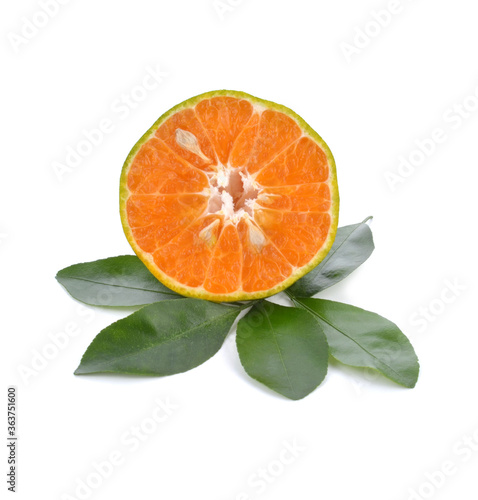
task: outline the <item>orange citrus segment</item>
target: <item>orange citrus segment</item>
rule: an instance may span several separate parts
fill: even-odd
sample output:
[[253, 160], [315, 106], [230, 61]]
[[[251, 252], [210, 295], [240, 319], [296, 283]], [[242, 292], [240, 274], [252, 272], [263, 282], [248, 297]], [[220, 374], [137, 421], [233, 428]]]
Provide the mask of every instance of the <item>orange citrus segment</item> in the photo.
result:
[[243, 259], [242, 286], [245, 292], [258, 292], [274, 288], [276, 286], [291, 275], [292, 271], [292, 267], [274, 245], [270, 243], [259, 228], [253, 223], [241, 220], [238, 225], [238, 229], [240, 240], [242, 245]]
[[152, 254], [155, 264], [172, 278], [190, 287], [197, 287], [203, 285], [212, 256], [213, 251], [220, 233], [222, 222], [222, 217], [215, 215], [207, 215], [209, 216], [200, 217], [187, 228], [167, 244], [159, 248]]
[[245, 300], [269, 296], [284, 289], [318, 264], [326, 255], [334, 240], [338, 219], [338, 194], [334, 160], [326, 144], [302, 119], [285, 107], [238, 92], [218, 91], [198, 96], [182, 103], [162, 116], [132, 150], [123, 167], [121, 183], [121, 218], [126, 235], [134, 250], [153, 274], [167, 286], [184, 295], [218, 301]]
[[253, 112], [253, 107], [250, 102], [230, 97], [217, 97], [210, 99], [206, 99], [198, 103], [196, 107], [196, 114], [204, 127], [215, 149], [218, 158], [222, 165], [227, 165], [232, 148], [237, 137], [249, 121]]
[[[198, 119], [193, 109], [185, 109], [174, 114], [159, 127], [156, 132], [156, 136], [163, 141], [175, 152], [193, 165], [206, 171], [213, 169], [217, 162], [216, 155], [211, 143], [204, 128]], [[193, 143], [188, 145], [188, 139], [192, 139]]]
[[228, 224], [223, 230], [215, 247], [214, 251], [204, 283], [204, 289], [208, 292], [216, 294], [230, 294], [240, 289], [242, 277], [242, 264], [243, 260], [242, 253], [242, 248], [237, 229], [233, 224]]
[[255, 214], [255, 221], [265, 235], [276, 247], [292, 266], [299, 267], [305, 265], [317, 252], [322, 246], [326, 238], [330, 228], [330, 217], [328, 213], [306, 212], [287, 212], [265, 209], [256, 209]]
[[329, 163], [326, 154], [321, 147], [310, 138], [306, 137], [302, 137], [301, 139], [287, 148], [283, 153], [279, 155], [270, 163], [261, 170], [255, 180], [263, 186], [278, 186], [304, 184], [321, 182], [325, 182], [329, 177]]
[[181, 232], [199, 216], [207, 207], [208, 199], [204, 196], [191, 194], [171, 195], [148, 195], [136, 194], [130, 196], [127, 203], [128, 224], [132, 231], [135, 238], [140, 246], [145, 252], [150, 252], [159, 247], [164, 245]]
[[[236, 167], [246, 166], [249, 174], [253, 174], [270, 161], [290, 144], [301, 136], [301, 130], [295, 121], [283, 113], [270, 110], [264, 110], [259, 116], [254, 128], [249, 128], [243, 136], [239, 138], [237, 146], [231, 159], [231, 166]], [[244, 147], [248, 157], [245, 163], [241, 151]]]
[[294, 185], [275, 187], [265, 187], [257, 199], [257, 204], [263, 207], [278, 210], [300, 212], [327, 212], [331, 207], [330, 189], [326, 183], [312, 183], [310, 184]]
[[[132, 163], [128, 178], [128, 187], [131, 192], [148, 194], [153, 193], [169, 194], [174, 193], [199, 193], [209, 186], [208, 178], [203, 172], [197, 169], [177, 155], [160, 140], [153, 138], [142, 146]], [[161, 169], [157, 169], [157, 165], [162, 165]]]
[[247, 164], [252, 154], [256, 139], [259, 127], [260, 117], [258, 113], [254, 113], [251, 118], [242, 131], [237, 137], [230, 154], [229, 162], [231, 167], [238, 168]]

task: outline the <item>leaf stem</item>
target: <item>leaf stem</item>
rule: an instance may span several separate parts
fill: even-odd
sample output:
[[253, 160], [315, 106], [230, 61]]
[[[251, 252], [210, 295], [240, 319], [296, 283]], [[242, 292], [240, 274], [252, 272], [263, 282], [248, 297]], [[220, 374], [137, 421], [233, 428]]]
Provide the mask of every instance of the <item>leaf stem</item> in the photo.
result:
[[297, 301], [295, 296], [287, 289], [283, 291], [289, 298], [289, 299], [294, 305], [298, 305], [298, 306], [303, 308], [303, 306]]
[[239, 308], [242, 310], [246, 309], [250, 307], [251, 307], [257, 303], [262, 301], [262, 299], [260, 300], [253, 300], [245, 302], [238, 302], [240, 301], [232, 302], [228, 302], [222, 303], [223, 305], [234, 306]]

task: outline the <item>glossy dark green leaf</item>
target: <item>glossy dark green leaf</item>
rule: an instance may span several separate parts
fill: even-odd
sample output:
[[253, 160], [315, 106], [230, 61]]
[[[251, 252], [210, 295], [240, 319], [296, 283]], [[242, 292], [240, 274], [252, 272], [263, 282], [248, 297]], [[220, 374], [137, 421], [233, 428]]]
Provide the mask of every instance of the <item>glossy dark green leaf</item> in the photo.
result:
[[327, 338], [331, 355], [339, 361], [345, 364], [358, 367], [367, 367], [377, 370], [390, 379], [406, 387], [413, 388], [417, 382], [419, 371], [419, 363], [414, 350], [408, 339], [395, 324], [377, 314], [346, 304], [327, 300], [308, 298], [293, 299], [296, 304], [303, 307], [315, 316], [320, 322]]
[[325, 258], [320, 264], [291, 286], [288, 290], [296, 297], [310, 297], [344, 279], [353, 271], [366, 261], [374, 249], [374, 245], [372, 233], [365, 221], [361, 223], [342, 227], [338, 229], [334, 243], [331, 249]]
[[187, 371], [205, 362], [219, 350], [235, 319], [243, 308], [214, 303], [203, 300], [189, 299], [182, 299], [158, 302], [144, 307], [127, 317], [112, 324], [100, 332], [87, 349], [75, 374], [100, 373], [113, 373], [155, 375], [168, 375]]
[[301, 399], [310, 393], [322, 382], [326, 375], [328, 362], [328, 351], [326, 339], [319, 324], [313, 316], [304, 310], [292, 307], [285, 307], [268, 302], [262, 302], [255, 305], [238, 323], [236, 341], [241, 362], [246, 372], [252, 377], [277, 392], [293, 400]]
[[101, 306], [135, 306], [148, 304], [164, 300], [182, 298], [182, 296], [166, 287], [154, 277], [137, 256], [126, 255], [104, 259], [92, 262], [78, 264], [70, 266], [58, 272], [56, 278], [67, 290], [73, 297], [87, 304]]

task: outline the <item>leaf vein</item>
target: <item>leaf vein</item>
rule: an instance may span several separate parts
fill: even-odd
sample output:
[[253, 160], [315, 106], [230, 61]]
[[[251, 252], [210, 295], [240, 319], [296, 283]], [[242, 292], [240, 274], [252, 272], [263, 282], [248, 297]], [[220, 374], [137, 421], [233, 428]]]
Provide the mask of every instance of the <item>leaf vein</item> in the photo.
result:
[[[118, 356], [113, 359], [105, 361], [100, 363], [100, 366], [107, 366], [113, 363], [126, 358], [137, 355], [145, 351], [159, 347], [161, 347], [168, 343], [179, 339], [207, 325], [215, 322], [218, 318], [217, 316], [213, 318], [197, 325], [173, 337], [168, 338], [163, 341], [129, 353], [125, 354], [121, 356]], [[218, 317], [224, 318], [231, 314], [231, 312], [228, 312]]]
[[100, 285], [115, 287], [128, 289], [144, 291], [175, 296], [179, 295], [172, 291], [168, 291], [152, 290], [145, 288], [141, 288], [123, 285], [114, 284], [101, 282], [84, 278], [74, 277], [61, 277], [60, 275], [60, 279], [73, 280], [83, 281], [92, 283]]
[[294, 392], [292, 393], [297, 394], [297, 392], [293, 385], [287, 368], [285, 363], [279, 343], [276, 337], [276, 334], [269, 317], [265, 312], [265, 315], [269, 324], [271, 333], [274, 340], [276, 344], [280, 359], [287, 377], [289, 383], [290, 389]]
[[354, 339], [348, 335], [336, 326], [330, 322], [314, 310], [310, 308], [305, 304], [301, 303], [303, 307], [307, 309], [310, 312], [318, 317], [334, 329], [339, 332], [357, 345], [361, 349], [374, 359], [381, 365], [386, 367], [392, 371], [400, 380], [404, 377], [391, 367], [382, 361], [364, 347]]

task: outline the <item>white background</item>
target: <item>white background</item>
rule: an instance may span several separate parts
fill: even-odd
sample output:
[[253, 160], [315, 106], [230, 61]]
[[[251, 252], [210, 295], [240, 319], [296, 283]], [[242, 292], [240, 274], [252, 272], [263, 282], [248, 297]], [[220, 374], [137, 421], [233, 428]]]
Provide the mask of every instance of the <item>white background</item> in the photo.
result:
[[[81, 498], [167, 500], [328, 499], [405, 500], [423, 498], [473, 500], [477, 498], [478, 433], [476, 291], [476, 240], [478, 145], [478, 89], [476, 6], [471, 0], [402, 0], [395, 15], [382, 15], [384, 27], [368, 23], [389, 4], [379, 0], [228, 0], [214, 4], [214, 0], [67, 1], [46, 19], [37, 0], [5, 2], [1, 9], [1, 110], [2, 166], [0, 203], [1, 321], [4, 412], [7, 384], [18, 385], [19, 462], [17, 499], [80, 499], [75, 489], [87, 479], [97, 487]], [[288, 401], [249, 379], [241, 368], [232, 337], [215, 357], [192, 372], [165, 378], [75, 377], [73, 373], [83, 352], [99, 330], [128, 312], [80, 307], [53, 278], [58, 270], [71, 264], [132, 252], [122, 232], [118, 211], [118, 184], [122, 162], [132, 146], [160, 114], [184, 99], [206, 91], [223, 88], [241, 90], [291, 107], [325, 138], [336, 157], [341, 198], [340, 225], [352, 224], [372, 215], [376, 250], [366, 265], [322, 296], [373, 310], [396, 322], [411, 339], [421, 362], [421, 375], [415, 390], [404, 389], [370, 373], [333, 364], [323, 385], [301, 402]], [[54, 162], [65, 163], [66, 154], [105, 119], [111, 120], [110, 130], [73, 169], [59, 176]], [[415, 154], [416, 167], [392, 187], [385, 176], [398, 171], [401, 156], [408, 157], [437, 128], [447, 135], [426, 159]], [[67, 345], [33, 375], [21, 376], [18, 368], [33, 367], [35, 356], [51, 343], [51, 335], [77, 328]], [[98, 487], [94, 466], [116, 451], [124, 459]], [[175, 407], [163, 422], [151, 428], [157, 398]], [[144, 93], [139, 89], [149, 68], [168, 74]], [[292, 463], [280, 466], [285, 441], [301, 447]], [[136, 450], [130, 433], [135, 425], [152, 431]], [[142, 100], [120, 111], [118, 99], [131, 93]], [[257, 478], [263, 468], [272, 476], [265, 489]], [[456, 118], [459, 104], [468, 107], [466, 120]], [[452, 475], [439, 474], [443, 462], [451, 462]], [[369, 43], [357, 32], [366, 28], [374, 36]], [[26, 27], [32, 19], [44, 26], [36, 30]], [[420, 319], [421, 307], [431, 311], [428, 320]], [[3, 447], [1, 471], [6, 471], [6, 451]]]

